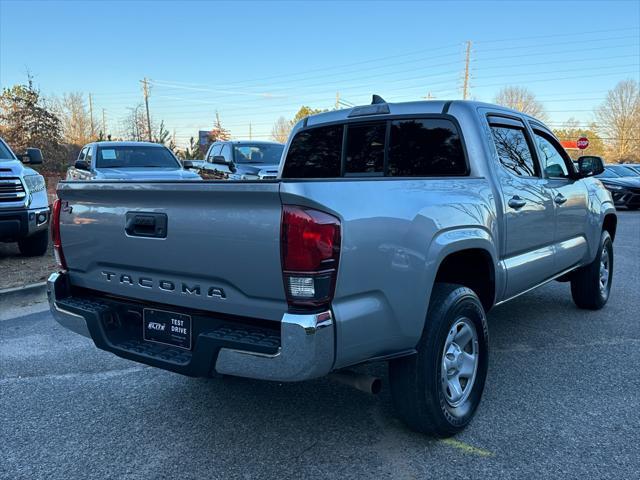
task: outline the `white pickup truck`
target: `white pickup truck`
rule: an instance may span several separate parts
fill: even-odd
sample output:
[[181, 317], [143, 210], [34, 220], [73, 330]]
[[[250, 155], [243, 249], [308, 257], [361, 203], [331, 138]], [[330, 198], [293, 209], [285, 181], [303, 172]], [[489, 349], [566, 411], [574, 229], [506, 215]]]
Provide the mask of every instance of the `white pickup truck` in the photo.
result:
[[0, 137], [0, 242], [17, 242], [20, 252], [26, 256], [43, 256], [47, 251], [49, 239], [48, 233], [50, 213], [46, 188], [44, 177], [24, 164], [41, 164], [43, 160], [41, 150], [33, 148], [28, 148], [26, 153], [18, 158], [4, 141]]

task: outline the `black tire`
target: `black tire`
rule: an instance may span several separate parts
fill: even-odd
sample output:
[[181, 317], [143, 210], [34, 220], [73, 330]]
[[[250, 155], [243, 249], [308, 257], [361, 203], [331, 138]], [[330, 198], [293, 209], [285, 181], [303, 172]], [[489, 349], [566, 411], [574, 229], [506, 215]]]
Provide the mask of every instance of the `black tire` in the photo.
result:
[[36, 233], [28, 237], [18, 240], [18, 246], [22, 255], [31, 257], [32, 256], [43, 256], [47, 251], [49, 239], [48, 229]]
[[[464, 429], [471, 420], [479, 404], [487, 377], [489, 347], [488, 340], [488, 329], [484, 310], [478, 297], [473, 291], [460, 285], [437, 283], [434, 287], [423, 334], [417, 348], [417, 355], [410, 356], [390, 361], [389, 367], [392, 401], [399, 416], [412, 430], [438, 437], [446, 437], [454, 435]], [[474, 327], [477, 338], [476, 351], [478, 355], [475, 370], [475, 380], [463, 387], [466, 397], [460, 398], [460, 403], [453, 406], [449, 399], [450, 391], [445, 378], [450, 370], [445, 373], [443, 363], [445, 345], [464, 317], [464, 325], [470, 324]]]
[[[593, 262], [579, 269], [572, 275], [571, 288], [572, 297], [575, 304], [580, 308], [584, 309], [597, 310], [603, 308], [609, 299], [613, 275], [613, 267], [614, 261], [612, 240], [608, 232], [603, 230], [601, 237], [597, 253]], [[602, 289], [601, 287], [601, 264], [605, 251], [608, 256], [607, 263], [608, 268], [605, 285]]]

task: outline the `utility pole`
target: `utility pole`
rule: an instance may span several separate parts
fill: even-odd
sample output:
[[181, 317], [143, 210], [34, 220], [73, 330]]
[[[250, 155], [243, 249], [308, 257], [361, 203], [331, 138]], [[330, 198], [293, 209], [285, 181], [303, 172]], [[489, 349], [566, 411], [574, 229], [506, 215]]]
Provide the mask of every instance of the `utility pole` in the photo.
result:
[[148, 141], [151, 142], [152, 140], [151, 124], [150, 120], [149, 107], [148, 96], [149, 98], [149, 90], [148, 81], [146, 77], [141, 81], [143, 88], [143, 93], [145, 102], [146, 110], [147, 121], [148, 135]]
[[250, 121], [249, 124], [249, 140], [252, 140], [252, 125]]
[[465, 101], [468, 97], [469, 89], [470, 61], [470, 57], [471, 49], [472, 42], [467, 40], [466, 45], [466, 49], [465, 68], [463, 88], [463, 98]]
[[102, 131], [103, 137], [107, 138], [106, 137], [107, 133], [106, 132], [106, 121], [105, 110], [106, 109], [102, 108]]
[[90, 119], [90, 125], [92, 141], [95, 137], [95, 132], [94, 123], [93, 110], [92, 95], [90, 92], [88, 97], [89, 99]]
[[340, 94], [338, 90], [336, 93], [335, 108], [335, 110], [338, 110], [340, 107]]

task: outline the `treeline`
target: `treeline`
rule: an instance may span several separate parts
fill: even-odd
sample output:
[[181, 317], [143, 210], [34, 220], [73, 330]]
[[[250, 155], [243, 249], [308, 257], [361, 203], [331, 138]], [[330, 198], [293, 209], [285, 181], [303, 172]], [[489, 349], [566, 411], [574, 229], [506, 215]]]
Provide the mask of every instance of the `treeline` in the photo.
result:
[[[204, 146], [192, 137], [189, 145], [183, 149], [176, 147], [175, 136], [166, 127], [164, 121], [157, 122], [152, 118], [147, 119], [143, 103], [129, 109], [129, 114], [119, 122], [118, 134], [109, 132], [103, 115], [92, 115], [82, 93], [68, 93], [59, 98], [44, 98], [29, 76], [27, 83], [4, 89], [0, 95], [0, 134], [17, 153], [21, 153], [28, 147], [41, 148], [46, 159], [43, 170], [52, 172], [63, 172], [69, 164], [73, 162], [82, 146], [89, 142], [103, 140], [118, 140], [151, 141], [164, 144], [180, 157], [186, 159], [202, 158]], [[640, 162], [640, 90], [637, 80], [623, 80], [609, 91], [600, 106], [593, 111], [595, 121], [587, 124], [571, 119], [561, 125], [555, 124], [554, 132], [560, 140], [575, 140], [582, 136], [589, 137], [590, 145], [584, 153], [604, 156], [607, 162]], [[544, 106], [527, 88], [512, 86], [501, 89], [493, 102], [530, 114], [544, 121], [550, 119]], [[273, 141], [285, 142], [294, 124], [307, 116], [323, 111], [303, 105], [292, 119], [281, 117], [275, 122], [271, 134]], [[222, 126], [218, 112], [207, 139], [208, 143], [221, 139], [231, 138], [230, 132]]]
[[[586, 154], [603, 156], [608, 163], [640, 163], [640, 89], [637, 81], [630, 79], [620, 82], [611, 90], [607, 94], [600, 106], [594, 110], [593, 114], [595, 121], [585, 125], [574, 119], [570, 119], [562, 125], [553, 128], [554, 134], [561, 140], [576, 140], [583, 136], [589, 138], [589, 147], [583, 152]], [[547, 122], [549, 117], [542, 102], [538, 101], [533, 93], [522, 87], [511, 86], [503, 88], [494, 99], [495, 103], [526, 113]]]

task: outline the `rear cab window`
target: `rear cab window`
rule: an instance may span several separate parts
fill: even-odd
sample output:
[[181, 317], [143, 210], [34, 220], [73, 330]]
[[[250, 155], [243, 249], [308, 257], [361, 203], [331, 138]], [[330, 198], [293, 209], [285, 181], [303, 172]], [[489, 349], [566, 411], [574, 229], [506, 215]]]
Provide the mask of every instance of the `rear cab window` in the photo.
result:
[[462, 139], [457, 126], [450, 118], [403, 118], [378, 121], [358, 122], [314, 127], [298, 132], [291, 141], [283, 169], [282, 178], [322, 178], [382, 176], [389, 177], [420, 177], [469, 175], [469, 170]]

